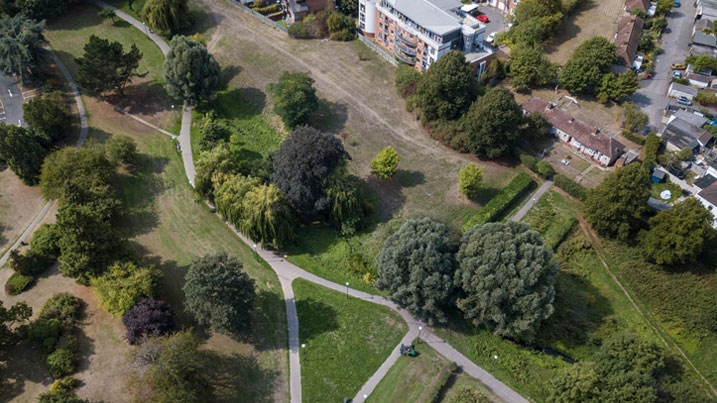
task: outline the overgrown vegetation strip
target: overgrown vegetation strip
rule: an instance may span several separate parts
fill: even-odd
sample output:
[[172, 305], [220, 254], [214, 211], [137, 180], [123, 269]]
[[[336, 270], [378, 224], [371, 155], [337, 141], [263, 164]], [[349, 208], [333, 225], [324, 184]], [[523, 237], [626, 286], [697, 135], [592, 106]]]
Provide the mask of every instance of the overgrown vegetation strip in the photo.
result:
[[465, 224], [464, 229], [470, 228], [476, 225], [483, 224], [496, 220], [501, 215], [520, 197], [535, 186], [535, 182], [528, 174], [521, 172], [495, 197]]

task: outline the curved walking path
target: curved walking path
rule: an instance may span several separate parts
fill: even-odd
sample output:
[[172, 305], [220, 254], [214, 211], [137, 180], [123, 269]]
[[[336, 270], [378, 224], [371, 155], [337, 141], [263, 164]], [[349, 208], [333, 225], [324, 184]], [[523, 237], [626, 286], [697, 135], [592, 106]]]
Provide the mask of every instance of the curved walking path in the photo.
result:
[[530, 196], [532, 198], [528, 202], [523, 205], [515, 215], [510, 218], [510, 221], [519, 222], [544, 194], [553, 184], [553, 181], [547, 179], [539, 188], [537, 191]]

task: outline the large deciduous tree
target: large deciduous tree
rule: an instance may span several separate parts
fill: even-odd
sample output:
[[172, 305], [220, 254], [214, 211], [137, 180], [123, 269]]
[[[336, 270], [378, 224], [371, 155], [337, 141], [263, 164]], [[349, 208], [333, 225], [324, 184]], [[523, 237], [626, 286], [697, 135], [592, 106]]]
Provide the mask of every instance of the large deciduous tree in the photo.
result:
[[71, 122], [71, 117], [67, 110], [67, 106], [62, 98], [61, 92], [54, 92], [49, 94], [38, 97], [34, 97], [29, 101], [23, 105], [23, 117], [28, 127], [37, 135], [43, 138], [47, 146], [54, 141], [61, 139], [66, 134]]
[[600, 235], [625, 241], [635, 234], [641, 225], [641, 215], [646, 211], [650, 185], [649, 173], [641, 164], [633, 164], [620, 168], [610, 174], [594, 189], [589, 192], [584, 204], [584, 210], [586, 219]]
[[293, 238], [293, 216], [282, 192], [273, 184], [262, 184], [247, 192], [242, 202], [242, 215], [238, 226], [241, 232], [254, 241], [259, 243], [263, 246], [268, 244], [276, 248], [280, 248]]
[[150, 298], [142, 298], [123, 315], [122, 322], [125, 326], [127, 339], [130, 345], [136, 345], [146, 337], [151, 337], [164, 335], [174, 331], [174, 324], [173, 313], [170, 306], [166, 302]]
[[9, 308], [5, 308], [4, 304], [0, 300], [0, 350], [5, 350], [18, 342], [21, 338], [21, 329], [18, 329], [18, 325], [24, 324], [32, 315], [32, 309], [24, 302], [18, 302]]
[[22, 127], [0, 123], [0, 161], [4, 161], [25, 185], [37, 185], [39, 176], [44, 159], [47, 154], [47, 150], [43, 145], [41, 140], [38, 136]]
[[633, 94], [640, 86], [635, 72], [631, 70], [628, 70], [616, 76], [616, 75], [610, 72], [606, 73], [603, 77], [600, 88], [597, 94], [597, 97], [600, 102], [605, 103], [609, 100], [620, 102]]
[[519, 130], [523, 123], [523, 115], [513, 96], [509, 91], [499, 88], [491, 88], [484, 95], [474, 102], [467, 114], [461, 120], [461, 129], [466, 133], [468, 140], [468, 146], [471, 152], [493, 158], [506, 154], [511, 151], [513, 146], [519, 135]]
[[142, 54], [134, 43], [126, 54], [122, 44], [116, 41], [111, 42], [107, 39], [102, 39], [92, 34], [84, 47], [83, 57], [75, 59], [78, 69], [78, 83], [85, 88], [93, 92], [100, 93], [112, 89], [116, 90], [120, 96], [124, 96], [124, 89], [133, 77], [140, 76], [137, 70]]
[[274, 112], [279, 115], [287, 128], [292, 129], [299, 125], [306, 124], [314, 111], [318, 108], [319, 104], [315, 89], [313, 87], [314, 80], [309, 75], [309, 73], [289, 72], [285, 71], [280, 74], [278, 82], [269, 84], [267, 88], [273, 99], [274, 103]]
[[273, 171], [271, 175], [271, 181], [285, 194], [287, 199], [296, 212], [303, 218], [310, 219], [329, 211], [331, 203], [324, 190], [324, 181], [338, 165], [349, 157], [339, 139], [329, 134], [307, 126], [300, 126], [293, 130], [282, 144], [273, 157]]
[[217, 181], [226, 176], [234, 174], [239, 171], [239, 167], [232, 157], [230, 150], [226, 144], [221, 144], [209, 151], [205, 151], [201, 153], [196, 163], [195, 188], [196, 193], [202, 198], [214, 203], [215, 199], [215, 188], [221, 186]]
[[417, 101], [420, 106], [421, 116], [424, 121], [430, 121], [438, 119], [447, 120], [456, 119], [466, 112], [478, 94], [478, 87], [474, 70], [466, 60], [464, 54], [455, 50], [449, 52], [433, 63], [427, 72], [423, 74], [417, 88]]
[[609, 72], [612, 65], [617, 61], [616, 46], [615, 44], [602, 37], [594, 37], [585, 41], [576, 48], [564, 67], [560, 76], [560, 83], [570, 92], [577, 93], [596, 94], [601, 86], [604, 75]]
[[536, 44], [548, 38], [554, 34], [562, 24], [563, 14], [563, 3], [559, 0], [522, 0], [516, 7], [514, 11], [514, 21], [515, 25], [511, 33], [514, 37], [516, 42], [522, 42], [530, 44]]
[[449, 235], [445, 226], [428, 218], [407, 220], [399, 230], [387, 238], [375, 261], [378, 267], [378, 276], [375, 286], [379, 289], [388, 291], [390, 299], [417, 317], [432, 324], [436, 322], [445, 323], [447, 319], [443, 309], [449, 298], [454, 287], [453, 278], [455, 271], [454, 248], [449, 239]]
[[464, 233], [457, 256], [459, 266], [455, 276], [456, 285], [462, 289], [464, 295], [457, 300], [458, 307], [463, 311], [465, 318], [471, 320], [475, 326], [484, 326], [500, 336], [528, 340], [532, 338], [542, 322], [553, 314], [554, 287], [558, 270], [551, 251], [543, 242], [539, 234], [524, 223], [508, 223], [491, 223], [472, 227]]
[[170, 42], [171, 48], [164, 63], [164, 76], [168, 94], [176, 99], [180, 99], [190, 105], [194, 105], [212, 96], [219, 87], [221, 75], [221, 68], [215, 59], [202, 44], [191, 40], [183, 36], [176, 36]]
[[363, 227], [366, 222], [368, 217], [373, 211], [373, 207], [368, 200], [364, 191], [362, 181], [357, 177], [348, 173], [345, 164], [342, 164], [327, 178], [324, 184], [324, 189], [328, 198], [331, 200], [331, 209], [329, 218], [336, 227], [342, 234], [347, 236], [355, 233], [355, 231]]
[[7, 75], [16, 75], [20, 77], [21, 82], [28, 82], [36, 76], [37, 70], [36, 63], [43, 39], [42, 32], [45, 26], [45, 21], [38, 22], [29, 18], [22, 14], [18, 14], [13, 17], [3, 14], [0, 18], [0, 68], [2, 72]]
[[103, 147], [98, 144], [87, 144], [79, 149], [71, 147], [63, 148], [48, 155], [43, 164], [40, 177], [40, 189], [44, 197], [48, 200], [61, 198], [66, 184], [71, 183], [85, 184], [83, 186], [89, 188], [108, 184], [115, 171], [115, 167], [107, 158]]
[[511, 60], [509, 66], [510, 85], [517, 91], [521, 92], [529, 90], [532, 85], [545, 85], [557, 78], [557, 67], [549, 61], [541, 47], [536, 45], [529, 45], [518, 43], [511, 48]]
[[71, 1], [63, 0], [15, 0], [14, 5], [18, 13], [26, 16], [36, 21], [46, 20], [50, 21], [56, 18], [65, 10], [67, 5]]
[[221, 252], [220, 254], [206, 255], [195, 260], [191, 265], [186, 275], [183, 290], [185, 294], [185, 303], [188, 311], [193, 314], [197, 321], [203, 325], [207, 325], [214, 331], [220, 333], [236, 333], [248, 329], [251, 324], [251, 318], [256, 298], [255, 286], [254, 282], [243, 269], [242, 262]]
[[644, 255], [650, 260], [662, 265], [682, 264], [694, 261], [707, 242], [715, 237], [715, 231], [712, 227], [713, 216], [696, 198], [690, 198], [674, 205], [669, 210], [660, 212], [649, 220], [650, 228], [641, 239], [641, 245]]
[[149, 27], [158, 32], [164, 35], [174, 34], [180, 30], [190, 27], [192, 23], [191, 16], [186, 0], [146, 0], [142, 13], [146, 20]]

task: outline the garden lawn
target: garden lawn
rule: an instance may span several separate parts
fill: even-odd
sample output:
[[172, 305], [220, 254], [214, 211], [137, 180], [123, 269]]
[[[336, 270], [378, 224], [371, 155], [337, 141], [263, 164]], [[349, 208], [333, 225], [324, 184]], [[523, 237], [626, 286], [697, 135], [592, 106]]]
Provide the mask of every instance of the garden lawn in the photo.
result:
[[529, 224], [532, 228], [541, 233], [546, 244], [550, 245], [554, 249], [562, 242], [576, 223], [576, 217], [578, 216], [577, 205], [569, 201], [558, 192], [554, 190], [550, 190], [543, 195], [528, 212], [522, 221]]
[[407, 326], [399, 315], [388, 308], [339, 293], [298, 278], [293, 284], [299, 321], [299, 341], [307, 347], [301, 348], [302, 384], [302, 399], [308, 402], [339, 402], [343, 397], [353, 398], [361, 387], [380, 366], [398, 344], [407, 330]]

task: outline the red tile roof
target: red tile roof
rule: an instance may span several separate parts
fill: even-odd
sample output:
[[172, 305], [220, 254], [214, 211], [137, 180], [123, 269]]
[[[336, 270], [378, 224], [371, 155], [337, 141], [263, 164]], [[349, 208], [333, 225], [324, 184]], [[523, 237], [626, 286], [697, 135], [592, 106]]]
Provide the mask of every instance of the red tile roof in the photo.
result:
[[614, 40], [617, 47], [617, 52], [620, 63], [626, 66], [631, 67], [636, 56], [640, 38], [644, 25], [644, 21], [637, 16], [627, 15], [620, 18], [617, 28], [617, 33]]

